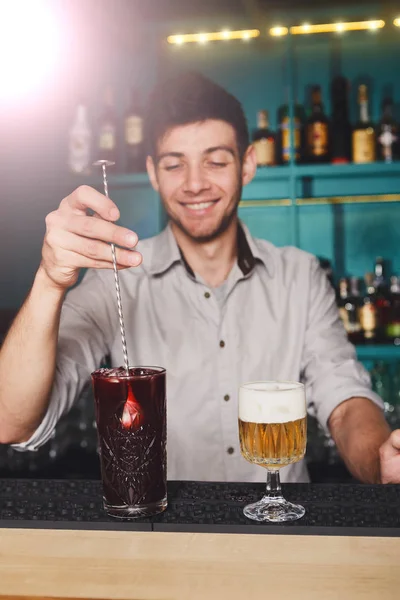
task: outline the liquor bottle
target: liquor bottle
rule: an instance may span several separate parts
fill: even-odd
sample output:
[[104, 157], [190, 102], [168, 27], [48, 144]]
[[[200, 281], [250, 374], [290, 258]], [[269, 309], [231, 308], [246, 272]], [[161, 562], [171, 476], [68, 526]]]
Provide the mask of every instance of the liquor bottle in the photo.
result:
[[393, 116], [393, 101], [389, 98], [385, 98], [382, 107], [382, 118], [379, 124], [377, 133], [378, 151], [378, 159], [388, 163], [392, 162], [398, 158], [398, 126]]
[[361, 341], [362, 337], [362, 329], [360, 319], [360, 310], [362, 303], [361, 295], [360, 290], [360, 281], [358, 277], [350, 277], [350, 290], [348, 302], [349, 304], [348, 310], [350, 314], [351, 332], [350, 338], [353, 343], [357, 343]]
[[125, 141], [126, 163], [126, 171], [136, 173], [145, 171], [145, 155], [143, 133], [143, 112], [140, 103], [138, 91], [134, 89], [132, 91], [131, 102], [125, 116], [124, 125]]
[[99, 119], [98, 127], [97, 148], [96, 148], [98, 159], [102, 159], [116, 162], [117, 152], [117, 117], [115, 111], [112, 90], [108, 87], [105, 92], [104, 99], [104, 107]]
[[373, 280], [374, 276], [373, 273], [367, 273], [364, 278], [365, 280], [366, 294], [364, 295], [360, 309], [360, 321], [363, 333], [363, 339], [366, 343], [375, 341], [378, 329], [378, 314], [376, 304], [376, 297], [375, 288], [373, 284]]
[[274, 165], [276, 161], [275, 144], [275, 137], [272, 131], [269, 130], [269, 116], [267, 110], [262, 110], [258, 112], [257, 118], [258, 128], [253, 132], [252, 141], [256, 153], [257, 161], [257, 166], [269, 166]]
[[331, 87], [331, 99], [332, 111], [330, 144], [331, 146], [331, 162], [334, 164], [345, 164], [350, 162], [351, 158], [351, 127], [349, 119], [348, 100], [348, 94], [349, 84], [347, 79], [341, 76], [338, 76], [333, 79]]
[[88, 119], [86, 105], [81, 101], [76, 108], [75, 116], [69, 134], [68, 165], [71, 172], [82, 174], [88, 174], [90, 171], [91, 157], [91, 142], [92, 134]]
[[339, 308], [339, 312], [349, 339], [354, 343], [359, 342], [361, 337], [361, 325], [359, 317], [360, 305], [360, 295], [358, 285], [358, 278], [352, 277], [350, 280], [350, 290], [348, 280], [345, 278], [340, 279], [339, 286], [339, 297], [338, 302]]
[[367, 85], [360, 85], [358, 98], [360, 113], [359, 121], [354, 128], [352, 136], [352, 155], [354, 163], [368, 163], [376, 160], [376, 141], [374, 128], [369, 118], [368, 105], [368, 100]]
[[390, 295], [389, 300], [390, 304], [388, 320], [386, 326], [386, 336], [388, 341], [396, 345], [400, 345], [400, 278], [397, 276], [392, 276], [390, 280]]
[[289, 105], [284, 103], [278, 110], [277, 120], [278, 122], [277, 149], [278, 162], [281, 164], [289, 164], [291, 156], [291, 130], [293, 126], [293, 144], [294, 162], [298, 163], [302, 162], [304, 155], [304, 110], [301, 105], [295, 104], [293, 108], [293, 123], [291, 123], [289, 113]]
[[375, 262], [373, 285], [375, 289], [375, 302], [377, 311], [378, 325], [377, 335], [376, 338], [381, 342], [385, 341], [387, 323], [389, 319], [390, 304], [389, 297], [389, 286], [385, 274], [385, 264], [382, 257], [378, 257]]
[[329, 122], [327, 116], [324, 114], [320, 86], [315, 86], [312, 88], [311, 103], [312, 107], [311, 114], [307, 121], [306, 128], [306, 155], [309, 162], [329, 162]]

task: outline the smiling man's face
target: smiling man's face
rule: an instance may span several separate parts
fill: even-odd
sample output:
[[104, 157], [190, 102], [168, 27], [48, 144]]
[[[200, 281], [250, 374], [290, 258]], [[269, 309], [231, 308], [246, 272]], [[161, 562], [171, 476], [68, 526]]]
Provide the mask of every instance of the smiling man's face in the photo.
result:
[[234, 128], [229, 124], [220, 120], [205, 120], [207, 121], [172, 127], [158, 143], [156, 160], [148, 159], [148, 169], [153, 186], [159, 193], [169, 218], [183, 232], [194, 241], [203, 242], [212, 240], [225, 231], [236, 216], [238, 204], [240, 200], [243, 181], [241, 162]]

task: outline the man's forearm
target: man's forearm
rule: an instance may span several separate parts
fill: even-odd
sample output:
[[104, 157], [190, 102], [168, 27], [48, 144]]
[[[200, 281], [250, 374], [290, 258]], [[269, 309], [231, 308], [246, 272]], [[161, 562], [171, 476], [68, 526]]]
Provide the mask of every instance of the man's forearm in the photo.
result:
[[40, 423], [46, 409], [54, 378], [56, 358], [59, 322], [64, 292], [50, 283], [45, 273], [39, 268], [32, 288], [25, 302], [11, 327], [0, 351], [0, 443], [15, 443], [27, 440]]
[[354, 477], [365, 483], [381, 483], [379, 449], [390, 435], [390, 429], [384, 418], [382, 410], [367, 398], [352, 398], [336, 407], [329, 420], [329, 426], [332, 436], [347, 467]]

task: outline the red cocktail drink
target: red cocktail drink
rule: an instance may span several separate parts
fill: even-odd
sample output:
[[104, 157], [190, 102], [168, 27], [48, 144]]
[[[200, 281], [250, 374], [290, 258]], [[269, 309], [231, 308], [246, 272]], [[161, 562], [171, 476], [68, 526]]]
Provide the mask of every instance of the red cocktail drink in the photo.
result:
[[130, 367], [128, 375], [124, 368], [112, 369], [99, 369], [92, 374], [100, 452], [103, 487], [104, 507], [111, 516], [125, 518], [149, 516], [163, 511], [167, 505], [166, 476], [166, 370], [158, 367]]

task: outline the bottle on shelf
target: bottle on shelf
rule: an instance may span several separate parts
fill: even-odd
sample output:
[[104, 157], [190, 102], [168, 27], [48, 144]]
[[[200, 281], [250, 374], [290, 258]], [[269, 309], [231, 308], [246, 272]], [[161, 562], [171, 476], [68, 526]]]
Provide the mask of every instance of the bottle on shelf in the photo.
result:
[[349, 120], [348, 97], [349, 83], [347, 79], [342, 76], [337, 76], [332, 80], [331, 89], [331, 103], [332, 109], [330, 145], [331, 147], [331, 162], [334, 164], [345, 164], [350, 162], [351, 158], [351, 125]]
[[366, 85], [363, 84], [359, 86], [358, 94], [359, 110], [359, 120], [353, 129], [352, 138], [352, 157], [354, 163], [368, 163], [376, 161], [376, 138], [374, 128], [369, 116], [368, 103], [368, 91]]
[[113, 162], [117, 162], [117, 117], [114, 105], [113, 93], [111, 88], [107, 86], [104, 96], [104, 107], [99, 119], [98, 125], [97, 144], [96, 151], [98, 159], [108, 160]]
[[378, 313], [376, 305], [376, 291], [373, 283], [374, 277], [374, 273], [368, 273], [364, 276], [366, 292], [362, 299], [362, 303], [360, 309], [360, 321], [362, 329], [364, 343], [372, 343], [376, 341], [378, 330]]
[[269, 128], [269, 115], [267, 110], [260, 110], [257, 115], [257, 120], [258, 128], [253, 132], [252, 143], [255, 149], [257, 160], [257, 166], [261, 167], [266, 166], [271, 166], [276, 164], [275, 137], [273, 133]]
[[385, 272], [385, 263], [382, 257], [378, 257], [375, 262], [373, 284], [375, 291], [375, 301], [378, 321], [377, 340], [383, 342], [386, 336], [386, 329], [389, 318], [390, 303], [389, 298], [389, 287]]
[[[388, 318], [386, 326], [386, 337], [389, 343], [393, 343], [396, 345], [400, 345], [400, 278], [397, 276], [392, 276], [390, 280], [390, 292], [389, 301], [390, 305]], [[400, 394], [400, 387], [399, 392]]]
[[291, 130], [293, 127], [293, 154], [294, 162], [298, 163], [302, 162], [304, 155], [304, 110], [301, 105], [295, 104], [293, 108], [293, 124], [290, 120], [290, 116], [289, 105], [286, 103], [279, 108], [277, 118], [278, 125], [277, 144], [277, 159], [280, 164], [288, 164], [291, 159]]
[[359, 287], [359, 281], [357, 277], [352, 277], [350, 280], [350, 287], [349, 282], [345, 277], [339, 280], [339, 296], [338, 300], [339, 312], [349, 339], [354, 343], [360, 342], [361, 338], [360, 308], [361, 302]]
[[72, 173], [83, 174], [88, 174], [90, 171], [91, 157], [91, 149], [92, 133], [88, 119], [87, 107], [84, 102], [80, 102], [76, 107], [75, 116], [69, 132], [68, 159], [68, 165], [69, 169]]
[[382, 117], [378, 127], [377, 135], [378, 153], [378, 159], [387, 163], [390, 163], [398, 159], [398, 126], [393, 116], [393, 102], [391, 98], [385, 98], [382, 107]]
[[328, 162], [330, 157], [329, 154], [329, 122], [328, 118], [324, 113], [321, 94], [321, 90], [320, 86], [313, 86], [311, 96], [311, 113], [306, 124], [306, 157], [309, 162], [314, 163]]
[[143, 112], [140, 101], [138, 90], [133, 89], [130, 104], [125, 115], [124, 124], [125, 147], [126, 161], [126, 171], [132, 173], [145, 172], [145, 154], [143, 134]]

